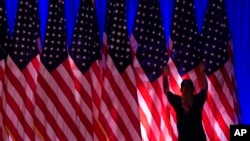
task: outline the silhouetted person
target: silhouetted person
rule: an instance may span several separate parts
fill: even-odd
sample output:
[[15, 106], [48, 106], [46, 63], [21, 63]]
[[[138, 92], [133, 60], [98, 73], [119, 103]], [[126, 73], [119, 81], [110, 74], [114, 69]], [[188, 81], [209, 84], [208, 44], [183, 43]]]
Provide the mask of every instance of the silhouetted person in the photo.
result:
[[202, 123], [202, 110], [207, 96], [207, 92], [208, 86], [204, 71], [205, 71], [205, 67], [203, 63], [200, 65], [200, 69], [203, 86], [200, 92], [196, 94], [194, 94], [195, 88], [193, 82], [189, 79], [184, 79], [181, 83], [181, 90], [182, 96], [176, 95], [169, 91], [168, 74], [168, 69], [166, 66], [164, 69], [164, 79], [163, 81], [164, 91], [168, 99], [168, 100], [173, 107], [176, 113], [177, 118], [178, 140], [179, 141], [206, 141], [206, 137], [204, 129]]

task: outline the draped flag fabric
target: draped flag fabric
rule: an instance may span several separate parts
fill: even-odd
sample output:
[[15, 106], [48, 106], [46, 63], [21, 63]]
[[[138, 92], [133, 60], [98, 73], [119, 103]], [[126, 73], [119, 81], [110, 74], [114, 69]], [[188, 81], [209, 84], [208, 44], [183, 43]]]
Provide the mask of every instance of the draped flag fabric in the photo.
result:
[[70, 64], [67, 50], [66, 41], [65, 25], [64, 14], [64, 2], [61, 0], [52, 0], [49, 4], [49, 9], [47, 25], [45, 38], [44, 45], [41, 56], [41, 62], [38, 75], [37, 93], [35, 96], [35, 116], [34, 120], [36, 129], [39, 135], [41, 135], [43, 140], [49, 141], [60, 140], [68, 140], [73, 141], [80, 140], [84, 140], [80, 130], [78, 130], [78, 123], [76, 111], [76, 104], [74, 90], [74, 76]]
[[7, 135], [5, 129], [3, 121], [3, 117], [4, 113], [3, 109], [6, 102], [5, 103], [4, 85], [4, 79], [5, 63], [6, 51], [7, 43], [9, 39], [8, 33], [9, 34], [7, 22], [6, 18], [6, 14], [5, 5], [4, 1], [1, 1], [0, 4], [0, 35], [1, 33], [0, 40], [0, 140], [4, 141], [7, 139]]
[[100, 109], [104, 117], [101, 118], [104, 129], [108, 136], [110, 140], [134, 140], [136, 141], [141, 140], [140, 129], [138, 106], [135, 80], [135, 76], [132, 64], [132, 55], [127, 28], [126, 17], [126, 5], [125, 0], [108, 0], [107, 12], [106, 25], [107, 44], [106, 48], [107, 52], [105, 60], [106, 60], [106, 67], [104, 71], [104, 75], [102, 97], [103, 103], [100, 104]]
[[101, 53], [99, 39], [99, 34], [96, 16], [94, 10], [94, 6], [91, 0], [81, 0], [81, 2], [77, 20], [69, 53], [72, 60], [71, 66], [74, 73], [75, 78], [74, 80], [76, 97], [78, 121], [77, 125], [82, 135], [86, 141], [97, 140], [104, 140], [105, 136], [99, 126], [98, 119], [99, 108], [95, 105], [93, 101], [95, 96], [93, 95], [97, 95], [97, 104], [98, 102], [98, 98], [101, 94], [100, 73], [100, 67]]
[[206, 78], [208, 82], [208, 93], [202, 114], [202, 121], [208, 141], [230, 141], [230, 125], [240, 124], [238, 99], [234, 71], [232, 44], [226, 9], [224, 0], [209, 0], [201, 32], [199, 36], [196, 18], [194, 0], [174, 0], [169, 40], [166, 41], [160, 6], [160, 0], [139, 0], [131, 35], [128, 36], [126, 0], [107, 0], [106, 19], [102, 45], [100, 43], [100, 35], [98, 27], [98, 21], [93, 0], [80, 0], [80, 5], [71, 43], [67, 49], [66, 26], [64, 8], [64, 0], [49, 0], [48, 7], [48, 15], [43, 48], [41, 48], [38, 0], [18, 0], [17, 10], [12, 38], [10, 38], [6, 16], [5, 1], [1, 0], [0, 5], [0, 140], [7, 141], [11, 140], [16, 141], [98, 141], [178, 141], [176, 113], [164, 94], [163, 87], [163, 69], [167, 64], [169, 68], [168, 74], [170, 91], [181, 96], [180, 85], [183, 79], [189, 78], [194, 82], [196, 94], [202, 89], [202, 83], [199, 65], [202, 61], [206, 67]]
[[223, 0], [209, 0], [201, 35], [202, 51], [202, 59], [207, 69], [206, 72], [208, 80], [209, 87], [208, 92], [207, 104], [206, 109], [209, 109], [208, 117], [210, 121], [210, 125], [212, 129], [208, 135], [210, 140], [219, 141], [225, 141], [229, 140], [230, 134], [229, 126], [233, 124], [238, 124], [239, 120], [238, 116], [239, 112], [238, 107], [237, 97], [236, 93], [237, 91], [235, 83], [232, 53], [232, 45], [231, 38], [228, 21], [226, 8]]
[[4, 108], [6, 117], [4, 119], [6, 128], [13, 140], [18, 141], [31, 141], [35, 140], [33, 125], [34, 101], [34, 94], [36, 90], [37, 78], [37, 73], [40, 62], [39, 57], [39, 49], [38, 51], [39, 43], [40, 32], [38, 9], [38, 0], [28, 1], [24, 0], [20, 0], [18, 4], [18, 10], [15, 23], [14, 32], [10, 43], [8, 49], [8, 54], [6, 62], [5, 73], [5, 80], [6, 90], [5, 92], [6, 104]]
[[157, 0], [140, 0], [138, 9], [135, 21], [134, 26], [133, 32], [130, 39], [134, 54], [133, 65], [136, 72], [136, 85], [139, 105], [140, 121], [141, 132], [142, 140], [149, 141], [167, 140], [171, 140], [170, 133], [172, 129], [166, 112], [166, 105], [167, 101], [165, 95], [163, 91], [162, 81], [162, 72], [163, 68], [167, 63], [168, 58], [167, 57], [166, 42], [164, 34], [164, 30], [161, 15], [159, 1]]

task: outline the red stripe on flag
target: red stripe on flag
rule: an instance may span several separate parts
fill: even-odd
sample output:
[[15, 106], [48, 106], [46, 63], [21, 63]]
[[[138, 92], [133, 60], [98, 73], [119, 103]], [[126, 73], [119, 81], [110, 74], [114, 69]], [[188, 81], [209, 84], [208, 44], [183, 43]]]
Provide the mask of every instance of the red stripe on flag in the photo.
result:
[[[229, 71], [225, 70], [228, 68], [225, 68], [225, 66], [221, 68], [220, 71], [223, 77], [224, 83], [225, 81], [226, 86], [229, 90], [229, 95], [221, 89], [220, 89], [223, 95], [221, 96], [224, 96], [220, 98], [221, 100], [228, 99], [228, 100], [224, 102], [223, 100], [223, 105], [227, 108], [225, 108], [230, 117], [233, 122], [234, 120], [234, 107], [231, 106], [234, 106], [233, 103], [233, 100], [227, 98], [233, 98], [233, 96], [234, 92], [233, 87], [234, 89], [232, 79], [230, 79], [231, 75], [227, 73]], [[231, 102], [232, 104], [228, 103]]]
[[[12, 85], [16, 90], [22, 99], [23, 102], [25, 102], [26, 109], [31, 113], [33, 113], [33, 103], [29, 100], [31, 99], [26, 99], [27, 97], [25, 90], [22, 85], [19, 81], [15, 76], [11, 70], [12, 69], [8, 67], [10, 66], [6, 66], [5, 73], [6, 77], [7, 75], [6, 79], [8, 79], [9, 84], [10, 82], [9, 86], [12, 82]], [[11, 95], [7, 94], [6, 94], [7, 97]]]
[[[175, 127], [173, 127], [171, 123], [172, 121], [174, 119], [174, 126], [177, 126], [176, 125], [176, 117], [174, 109], [169, 105], [169, 102], [166, 106], [166, 114], [165, 112], [166, 117], [165, 122], [166, 122], [166, 126], [168, 130], [169, 134], [171, 137], [173, 141], [177, 141], [178, 139], [176, 133], [175, 135], [174, 129]], [[171, 116], [174, 118], [172, 119], [171, 120]]]
[[102, 86], [103, 75], [102, 74], [102, 66], [100, 62], [101, 61], [95, 61], [91, 66], [93, 73], [91, 74], [92, 82], [93, 88], [92, 86], [93, 98], [93, 110], [94, 122], [93, 120], [94, 132], [95, 136], [94, 140], [98, 139], [99, 140], [108, 140], [108, 135], [105, 131], [104, 126], [105, 124], [105, 128], [109, 128], [109, 132], [111, 130], [109, 127], [108, 123], [105, 119], [103, 114], [100, 109], [101, 104]]
[[[113, 102], [121, 102], [119, 101], [115, 101], [115, 100], [120, 98], [118, 97], [115, 98], [113, 94], [113, 96], [109, 95], [114, 92], [107, 92], [107, 90], [104, 90], [103, 92], [102, 99], [108, 108], [108, 111], [115, 122], [122, 132], [120, 132], [124, 135], [120, 135], [127, 138], [129, 139], [127, 140], [132, 140], [131, 136], [127, 133], [129, 133], [128, 129], [125, 124], [122, 117], [120, 116], [118, 110], [120, 109], [116, 109], [116, 108], [113, 104]], [[118, 89], [116, 84], [114, 83], [109, 84], [111, 85], [113, 90], [117, 92], [117, 88]], [[114, 139], [118, 141], [120, 136], [116, 136], [117, 134], [114, 135], [114, 136], [109, 139], [112, 140]], [[111, 80], [114, 78], [109, 77], [109, 80]], [[104, 117], [107, 119], [109, 119], [106, 116]], [[116, 129], [112, 127], [112, 126], [110, 127], [114, 129]], [[110, 132], [112, 131], [107, 131]], [[121, 94], [120, 92], [119, 94]], [[121, 108], [120, 106], [119, 108]], [[114, 138], [118, 138], [116, 139]], [[105, 113], [104, 114], [105, 116]]]
[[[42, 124], [42, 121], [39, 120], [40, 119], [36, 117], [38, 116], [34, 116], [34, 124], [35, 128], [38, 133], [42, 138], [42, 139], [47, 141], [51, 141], [51, 140], [47, 134], [46, 131], [45, 127], [45, 123], [43, 123]], [[36, 94], [35, 97], [35, 109], [38, 108], [38, 109], [34, 111], [38, 111], [39, 108], [42, 112], [46, 113], [47, 118], [48, 117], [52, 117], [52, 116], [47, 109], [45, 104], [38, 94]], [[38, 76], [38, 79], [41, 80], [40, 76]], [[56, 121], [55, 121], [51, 123], [56, 123]], [[54, 118], [49, 118], [52, 119]], [[38, 75], [40, 75], [39, 73]], [[52, 127], [54, 127], [53, 125]], [[44, 121], [43, 122], [46, 122]]]
[[[144, 111], [143, 113], [145, 113], [147, 118], [146, 121], [149, 122], [145, 125], [142, 123], [141, 123], [144, 127], [147, 132], [149, 132], [151, 133], [147, 133], [147, 138], [151, 140], [151, 137], [149, 136], [153, 136], [152, 134], [154, 134], [154, 139], [159, 140], [161, 135], [161, 118], [162, 120], [161, 113], [161, 108], [163, 108], [161, 103], [158, 103], [159, 98], [155, 92], [156, 88], [153, 87], [155, 86], [147, 86], [150, 85], [156, 85], [154, 84], [147, 84], [150, 82], [143, 82], [142, 78], [140, 78], [144, 76], [138, 76], [140, 75], [138, 71], [138, 69], [136, 69], [137, 73], [136, 75], [136, 79], [137, 89], [141, 92], [139, 93], [147, 105], [147, 106], [150, 111], [150, 115], [147, 115], [148, 112]], [[141, 107], [142, 105], [139, 98], [139, 105], [141, 110], [144, 110], [144, 107]], [[156, 124], [156, 127], [151, 125], [153, 121]], [[151, 94], [148, 90], [149, 88], [147, 87], [150, 87]], [[150, 118], [150, 117], [154, 118], [152, 122]], [[154, 131], [152, 133], [150, 131]], [[145, 75], [144, 77], [146, 77]], [[160, 90], [162, 90], [161, 88]], [[141, 111], [140, 113], [142, 113]]]
[[8, 118], [10, 117], [6, 116], [4, 120], [5, 120], [5, 124], [6, 128], [5, 126], [7, 132], [12, 139], [14, 138], [12, 137], [15, 137], [19, 139], [23, 138], [22, 137], [18, 132], [15, 126], [17, 125], [14, 125], [12, 120]]
[[[70, 89], [61, 76], [58, 71], [53, 71], [51, 74], [52, 76], [56, 81], [59, 86], [62, 86], [59, 88], [61, 88], [64, 94], [67, 98], [68, 100], [71, 104], [73, 108], [76, 108], [75, 98], [74, 95]], [[72, 131], [72, 132], [75, 136], [81, 140], [83, 140], [83, 137], [79, 131], [78, 129], [77, 131], [77, 126], [76, 124], [68, 113], [63, 107], [64, 107], [63, 104], [58, 107], [62, 107], [58, 109], [59, 112], [63, 112], [61, 114], [65, 121], [68, 125]], [[59, 100], [55, 97], [51, 98], [52, 101], [56, 99]], [[52, 96], [56, 96], [56, 94], [52, 94]], [[58, 101], [55, 103], [59, 104], [60, 102]], [[63, 62], [62, 64], [64, 64]]]
[[[28, 124], [24, 119], [23, 112], [19, 107], [19, 106], [14, 99], [10, 96], [6, 96], [6, 101], [8, 104], [8, 108], [5, 109], [8, 110], [8, 114], [6, 114], [7, 116], [5, 118], [6, 123], [5, 124], [8, 132], [12, 138], [13, 140], [22, 141], [24, 139], [26, 135], [25, 135], [26, 133], [28, 137], [32, 137], [33, 136], [29, 134], [32, 129], [28, 126], [26, 125]], [[6, 95], [9, 95], [8, 91], [7, 93], [6, 91]], [[20, 130], [24, 132], [22, 133], [20, 133]], [[15, 128], [18, 126], [20, 128]], [[13, 120], [14, 118], [15, 120], [15, 121]], [[10, 116], [11, 114], [11, 118]], [[11, 109], [8, 109], [9, 108]], [[16, 115], [13, 115], [14, 114]], [[16, 117], [13, 117], [14, 116]]]
[[[44, 79], [42, 75], [42, 74], [39, 73], [38, 80], [39, 84], [41, 87], [46, 93], [47, 98], [48, 98], [55, 104], [56, 104], [55, 106], [60, 115], [63, 117], [64, 121], [67, 121], [67, 119], [71, 119], [68, 114], [65, 110], [63, 105], [58, 99], [52, 88], [47, 82], [49, 80]], [[41, 99], [41, 96], [38, 100], [36, 96], [36, 103], [44, 103], [40, 105], [38, 105], [41, 111], [45, 114], [46, 120], [43, 126], [45, 127], [45, 129], [46, 131], [46, 125], [47, 121], [56, 133], [57, 137], [61, 140], [64, 140], [68, 138], [66, 136], [60, 128], [55, 118], [52, 114], [56, 114], [54, 113], [50, 113], [50, 111], [46, 108], [47, 104], [43, 102], [47, 102], [42, 100], [44, 99]], [[48, 133], [45, 131], [46, 133], [45, 135], [47, 136]], [[38, 90], [38, 96], [40, 92]], [[49, 140], [53, 140], [55, 139], [50, 139], [49, 137]], [[37, 117], [38, 119], [40, 118], [38, 117]], [[41, 107], [44, 106], [46, 107]], [[72, 124], [72, 119], [71, 122]], [[41, 133], [43, 133], [42, 131]], [[39, 130], [39, 127], [38, 128]]]
[[[91, 122], [88, 118], [86, 114], [93, 114], [91, 113], [85, 113], [83, 112], [87, 112], [82, 110], [87, 108], [91, 110], [92, 113], [92, 99], [89, 95], [87, 91], [81, 86], [85, 84], [81, 84], [80, 80], [76, 79], [75, 78], [74, 82], [76, 90], [78, 91], [82, 100], [80, 100], [81, 103], [78, 103], [77, 106], [76, 110], [81, 122], [84, 124], [82, 125], [77, 125], [80, 126], [84, 126], [84, 127], [92, 137], [93, 127], [93, 126]], [[90, 77], [88, 72], [87, 72], [83, 75], [87, 77], [85, 78], [89, 80], [91, 79], [88, 77]], [[86, 108], [81, 106], [87, 106]], [[82, 102], [85, 104], [81, 104]]]
[[[26, 134], [30, 140], [34, 140], [34, 133], [32, 125], [33, 125], [33, 121], [29, 121], [31, 120], [26, 118], [32, 118], [34, 107], [32, 100], [33, 100], [33, 93], [27, 92], [26, 87], [29, 87], [34, 90], [35, 89], [34, 84], [35, 82], [34, 77], [37, 75], [31, 75], [27, 67], [21, 72], [22, 71], [19, 72], [20, 78], [16, 78], [16, 74], [18, 76], [17, 72], [16, 71], [13, 75], [12, 69], [18, 69], [12, 66], [16, 64], [12, 64], [11, 68], [9, 68], [10, 63], [9, 62], [5, 69], [6, 81], [7, 85], [6, 94], [6, 101], [8, 105], [12, 108], [16, 115], [16, 119], [17, 117], [22, 125], [25, 132], [21, 136], [20, 140], [26, 139], [25, 134]], [[26, 86], [21, 78], [24, 77], [28, 86]], [[4, 111], [6, 112], [6, 116], [9, 116], [8, 111]], [[11, 62], [11, 58], [7, 59]], [[16, 130], [22, 129], [17, 127], [15, 128], [19, 128]], [[16, 139], [18, 137], [12, 136]], [[28, 113], [25, 113], [27, 109]], [[12, 132], [12, 129], [8, 131]], [[21, 102], [22, 103], [15, 103], [17, 102]], [[15, 118], [13, 117], [8, 117], [11, 118]], [[21, 101], [20, 100], [19, 98], [21, 98]], [[24, 84], [25, 88], [23, 86]]]
[[145, 113], [144, 112], [144, 111], [140, 105], [139, 109], [140, 115], [140, 121], [145, 130], [145, 134], [147, 134], [148, 139], [153, 140], [151, 141], [156, 141], [157, 140], [155, 134], [154, 136], [154, 132], [151, 127], [147, 119], [147, 117]]

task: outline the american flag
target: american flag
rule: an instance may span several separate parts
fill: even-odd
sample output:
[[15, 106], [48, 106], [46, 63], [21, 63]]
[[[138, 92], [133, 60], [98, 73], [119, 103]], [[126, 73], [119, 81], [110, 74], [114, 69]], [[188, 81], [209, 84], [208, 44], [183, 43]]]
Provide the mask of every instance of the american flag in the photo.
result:
[[161, 19], [160, 5], [158, 0], [140, 0], [136, 18], [132, 35], [131, 36], [131, 43], [135, 56], [133, 61], [136, 74], [136, 83], [139, 106], [140, 119], [140, 123], [142, 139], [146, 141], [148, 140], [152, 141], [165, 140], [170, 140], [169, 135], [170, 137], [169, 120], [167, 117], [166, 104], [167, 102], [163, 91], [162, 80], [162, 73], [163, 67], [167, 64], [168, 56], [167, 57], [166, 42], [162, 18]]
[[78, 121], [78, 129], [81, 133], [85, 140], [89, 141], [94, 140], [103, 140], [105, 137], [99, 125], [98, 121], [98, 117], [99, 109], [94, 103], [93, 99], [94, 95], [98, 95], [97, 99], [101, 95], [100, 72], [100, 66], [99, 62], [101, 59], [101, 54], [99, 38], [99, 34], [96, 15], [95, 16], [94, 6], [91, 0], [81, 0], [80, 8], [79, 10], [78, 17], [74, 31], [72, 43], [71, 44], [69, 53], [72, 60], [71, 66], [75, 76], [75, 81], [74, 79], [76, 96]]
[[7, 47], [7, 43], [9, 38], [9, 32], [6, 18], [6, 14], [5, 5], [4, 1], [1, 1], [0, 4], [0, 34], [1, 32], [0, 41], [0, 140], [4, 141], [7, 140], [7, 134], [5, 130], [4, 122], [3, 121], [4, 109], [3, 109], [6, 103], [5, 101], [4, 86], [4, 80], [5, 62], [6, 54], [5, 47]]
[[37, 93], [35, 96], [35, 121], [34, 121], [36, 129], [43, 139], [47, 141], [64, 140], [69, 140], [74, 141], [79, 140], [83, 140], [83, 136], [78, 129], [78, 126], [76, 110], [76, 102], [75, 98], [77, 98], [74, 93], [74, 76], [70, 64], [67, 50], [66, 41], [65, 25], [64, 12], [64, 2], [61, 0], [51, 0], [49, 4], [48, 18], [46, 31], [44, 45], [41, 56], [41, 62], [38, 74]]
[[135, 79], [134, 71], [132, 67], [132, 54], [130, 45], [129, 38], [127, 31], [126, 9], [125, 0], [108, 0], [106, 28], [107, 42], [106, 68], [104, 71], [103, 90], [102, 97], [103, 103], [101, 103], [100, 107], [105, 120], [104, 119], [102, 123], [107, 134], [109, 139], [113, 141], [116, 140], [137, 140], [135, 141], [141, 140], [140, 129], [138, 106], [136, 90]]
[[[170, 90], [177, 94], [181, 94], [180, 89], [180, 84], [183, 79], [189, 78], [193, 81], [196, 88], [197, 93], [200, 89], [199, 82], [198, 80], [200, 73], [199, 73], [200, 55], [199, 36], [197, 30], [197, 25], [196, 21], [195, 8], [193, 0], [186, 0], [182, 1], [178, 0], [175, 0], [173, 12], [169, 45], [170, 58], [168, 63], [169, 67], [169, 74]], [[176, 114], [170, 105], [170, 114], [172, 126], [174, 129], [174, 133], [170, 135], [175, 138], [175, 141], [178, 134], [176, 130]], [[208, 119], [206, 115], [202, 123], [208, 123]]]
[[232, 45], [230, 32], [225, 4], [223, 0], [210, 0], [208, 4], [201, 35], [202, 51], [202, 59], [204, 62], [207, 69], [206, 73], [208, 77], [208, 82], [209, 86], [208, 93], [209, 93], [206, 106], [207, 111], [210, 111], [208, 115], [207, 115], [210, 121], [210, 125], [212, 129], [210, 135], [209, 133], [210, 140], [219, 141], [225, 141], [229, 140], [230, 134], [229, 126], [232, 124], [236, 124], [239, 122], [238, 113], [238, 109], [236, 92], [236, 88], [234, 76], [234, 70], [232, 62]]
[[6, 128], [13, 140], [20, 141], [26, 140], [27, 141], [35, 139], [33, 127], [34, 100], [34, 94], [36, 90], [37, 77], [37, 73], [40, 62], [39, 59], [39, 53], [38, 49], [40, 33], [38, 11], [38, 4], [37, 0], [32, 1], [20, 0], [18, 4], [18, 10], [15, 23], [14, 32], [9, 46], [8, 53], [5, 70], [5, 82], [6, 88], [5, 95], [6, 93], [5, 118]]

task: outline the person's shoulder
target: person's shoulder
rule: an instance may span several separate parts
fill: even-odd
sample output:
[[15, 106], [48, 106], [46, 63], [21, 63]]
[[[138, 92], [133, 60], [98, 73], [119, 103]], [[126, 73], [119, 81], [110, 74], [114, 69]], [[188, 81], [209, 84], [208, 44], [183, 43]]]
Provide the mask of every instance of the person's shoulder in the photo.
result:
[[201, 89], [200, 92], [195, 96], [199, 99], [206, 99], [207, 95], [207, 91], [209, 91], [205, 89]]
[[181, 97], [179, 95], [172, 93], [174, 92], [168, 91], [167, 94], [168, 97], [176, 98]]
[[199, 93], [202, 94], [206, 94], [208, 90], [206, 89], [201, 89]]
[[178, 95], [173, 93], [174, 92], [169, 91], [168, 93], [167, 91], [167, 98], [170, 103], [171, 103], [175, 108], [177, 104], [178, 105], [181, 99], [182, 98]]
[[169, 91], [166, 93], [169, 95], [174, 95], [173, 92]]

